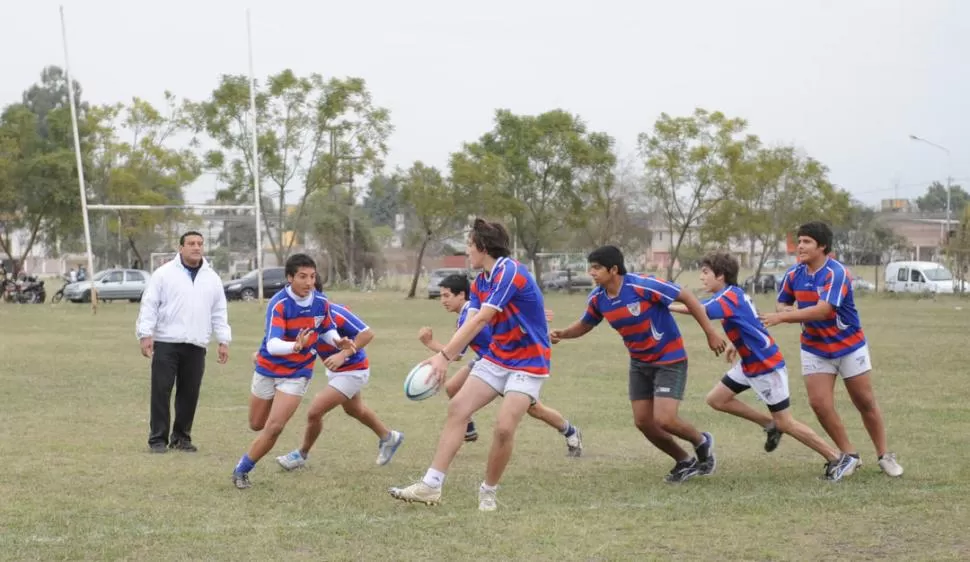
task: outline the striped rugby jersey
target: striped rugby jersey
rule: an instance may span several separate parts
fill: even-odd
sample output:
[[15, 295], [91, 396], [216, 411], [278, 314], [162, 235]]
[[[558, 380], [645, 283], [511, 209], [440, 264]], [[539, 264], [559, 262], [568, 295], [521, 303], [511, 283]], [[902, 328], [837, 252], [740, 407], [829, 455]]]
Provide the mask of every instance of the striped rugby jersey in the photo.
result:
[[798, 264], [787, 270], [777, 297], [778, 302], [788, 305], [796, 304], [799, 309], [815, 306], [820, 300], [829, 303], [834, 310], [825, 320], [802, 323], [801, 349], [824, 358], [839, 358], [865, 346], [866, 340], [854, 302], [850, 276], [844, 265], [829, 257], [821, 268], [812, 274], [806, 264]]
[[508, 370], [521, 371], [531, 375], [545, 377], [549, 375], [551, 352], [543, 296], [532, 276], [524, 265], [508, 257], [498, 259], [489, 272], [482, 272], [476, 278], [471, 288], [469, 311], [488, 307], [497, 310], [491, 321], [491, 340], [487, 348], [483, 350], [482, 357]]
[[[486, 325], [473, 339], [469, 346], [480, 358], [484, 352], [489, 346], [491, 342], [491, 327]], [[469, 315], [470, 307], [470, 300], [463, 305], [456, 323], [456, 329], [460, 329], [467, 320]], [[463, 356], [467, 351], [467, 347], [458, 355]]]
[[[257, 357], [256, 372], [264, 376], [282, 378], [311, 378], [316, 357], [316, 343], [319, 336], [334, 327], [330, 311], [330, 304], [326, 296], [314, 290], [306, 299], [299, 299], [288, 286], [274, 295], [267, 305], [265, 332]], [[296, 340], [298, 333], [304, 328], [314, 328], [307, 346], [300, 352], [279, 356], [269, 354], [266, 347], [269, 340], [276, 338], [291, 342]]]
[[[334, 327], [340, 336], [354, 340], [360, 333], [370, 328], [344, 305], [334, 303], [330, 303], [331, 316]], [[341, 372], [369, 369], [369, 361], [364, 349], [359, 349], [344, 362], [345, 363], [334, 372]], [[317, 353], [321, 360], [337, 353], [341, 350], [325, 342], [320, 338], [316, 345]]]
[[646, 363], [657, 364], [671, 364], [686, 360], [687, 356], [679, 329], [668, 307], [680, 295], [681, 289], [679, 285], [651, 276], [644, 276], [627, 273], [617, 297], [610, 298], [603, 287], [597, 287], [589, 294], [586, 311], [580, 320], [587, 325], [596, 326], [605, 318], [620, 335], [632, 358]]
[[785, 367], [784, 359], [774, 340], [758, 317], [757, 310], [750, 298], [742, 289], [736, 286], [728, 286], [704, 303], [709, 319], [721, 319], [725, 332], [740, 355], [742, 371], [745, 375], [751, 377], [770, 373]]

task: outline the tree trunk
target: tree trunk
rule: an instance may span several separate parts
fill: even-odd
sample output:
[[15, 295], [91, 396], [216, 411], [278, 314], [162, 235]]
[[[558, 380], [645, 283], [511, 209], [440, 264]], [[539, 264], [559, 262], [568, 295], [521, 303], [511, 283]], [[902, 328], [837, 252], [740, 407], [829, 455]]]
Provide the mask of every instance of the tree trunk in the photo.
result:
[[415, 298], [417, 285], [419, 278], [423, 260], [423, 257], [427, 246], [431, 239], [430, 235], [426, 235], [422, 242], [417, 258], [414, 272], [410, 288], [406, 298], [410, 299]]
[[135, 255], [136, 259], [141, 263], [145, 263], [141, 255], [136, 246], [134, 239], [130, 236], [128, 236], [128, 243], [131, 250]]

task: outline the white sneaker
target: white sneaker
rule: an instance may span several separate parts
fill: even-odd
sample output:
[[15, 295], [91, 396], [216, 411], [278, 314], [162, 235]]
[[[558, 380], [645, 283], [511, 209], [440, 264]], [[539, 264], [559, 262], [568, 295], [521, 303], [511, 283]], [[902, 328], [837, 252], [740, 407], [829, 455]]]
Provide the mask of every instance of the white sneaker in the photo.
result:
[[291, 471], [299, 468], [303, 468], [306, 463], [306, 459], [304, 458], [299, 450], [294, 450], [286, 455], [275, 457], [279, 465], [287, 471]]
[[567, 457], [582, 457], [583, 448], [581, 432], [579, 428], [574, 426], [575, 431], [573, 435], [566, 438], [567, 448]]
[[403, 433], [392, 430], [390, 437], [386, 440], [379, 441], [379, 453], [375, 463], [382, 466], [389, 462], [402, 442], [404, 437]]
[[902, 467], [897, 462], [895, 453], [888, 452], [879, 458], [878, 463], [881, 470], [890, 477], [898, 477], [902, 475], [904, 471]]
[[479, 495], [479, 510], [485, 512], [495, 511], [497, 508], [497, 499], [496, 495], [497, 491], [496, 489], [489, 490], [485, 488], [484, 483], [480, 486]]
[[410, 503], [414, 502], [423, 503], [430, 506], [439, 504], [441, 497], [441, 488], [433, 488], [429, 486], [422, 481], [420, 481], [404, 488], [390, 488], [388, 491], [391, 496], [397, 499]]

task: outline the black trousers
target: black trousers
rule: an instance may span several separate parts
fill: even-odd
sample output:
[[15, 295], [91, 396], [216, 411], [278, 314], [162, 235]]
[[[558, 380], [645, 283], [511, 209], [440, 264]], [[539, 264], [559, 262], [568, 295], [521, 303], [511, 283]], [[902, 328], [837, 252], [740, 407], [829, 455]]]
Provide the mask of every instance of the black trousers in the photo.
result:
[[[177, 343], [155, 342], [151, 368], [151, 401], [149, 445], [183, 442], [191, 442], [191, 431], [196, 410], [205, 366], [206, 349], [191, 344]], [[174, 427], [170, 425], [170, 408], [173, 386], [176, 387]], [[169, 440], [171, 427], [171, 441]]]

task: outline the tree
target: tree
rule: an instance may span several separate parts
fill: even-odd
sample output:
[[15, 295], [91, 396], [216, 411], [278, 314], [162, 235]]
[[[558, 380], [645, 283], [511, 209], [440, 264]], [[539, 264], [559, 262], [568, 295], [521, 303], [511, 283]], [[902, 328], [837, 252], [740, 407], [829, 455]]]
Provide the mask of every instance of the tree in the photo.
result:
[[534, 274], [541, 284], [541, 272], [538, 254], [561, 234], [562, 228], [571, 219], [574, 226], [583, 222], [581, 187], [584, 180], [589, 183], [610, 181], [604, 177], [616, 162], [612, 151], [613, 139], [602, 133], [590, 133], [581, 118], [561, 110], [554, 110], [535, 116], [516, 115], [507, 110], [497, 110], [493, 129], [452, 157], [452, 175], [460, 185], [466, 186], [481, 208], [477, 210], [483, 214], [508, 214], [513, 218], [512, 233], [522, 244], [533, 265]]
[[[306, 201], [307, 210], [299, 227], [310, 237], [314, 238], [326, 252], [328, 257], [326, 282], [331, 283], [341, 280], [363, 280], [368, 272], [373, 272], [375, 276], [381, 276], [384, 267], [383, 256], [368, 219], [365, 214], [358, 211], [351, 216], [350, 209], [346, 204], [348, 190], [343, 186], [338, 186], [330, 192], [318, 191], [311, 194]], [[353, 261], [349, 249], [351, 242], [351, 220], [354, 226], [353, 249]]]
[[[927, 189], [925, 194], [917, 198], [916, 202], [920, 211], [927, 212], [945, 212], [946, 208], [947, 188], [940, 182], [933, 182]], [[970, 202], [970, 195], [960, 185], [951, 185], [950, 190], [951, 216], [956, 218], [962, 216], [968, 202]]]
[[[302, 224], [308, 197], [318, 191], [329, 191], [338, 185], [352, 183], [352, 178], [376, 174], [382, 169], [387, 150], [387, 139], [392, 131], [389, 110], [374, 105], [364, 80], [355, 78], [325, 80], [319, 73], [300, 78], [288, 69], [268, 78], [267, 85], [256, 92], [260, 184], [273, 205], [262, 205], [262, 218], [271, 247], [281, 264], [297, 237], [284, 235], [288, 224]], [[251, 203], [254, 166], [250, 125], [249, 80], [244, 76], [225, 75], [208, 101], [193, 104], [196, 129], [205, 132], [223, 149], [206, 154], [206, 167], [216, 171], [227, 186], [226, 192], [239, 204]], [[296, 196], [297, 202], [291, 218], [288, 201], [291, 194]], [[348, 211], [356, 203], [356, 194], [350, 189]]]
[[629, 248], [640, 243], [648, 243], [651, 238], [643, 214], [637, 211], [642, 205], [642, 177], [635, 173], [629, 162], [610, 166], [604, 161], [592, 167], [582, 180], [580, 190], [583, 212], [578, 218], [574, 217], [569, 221], [577, 230], [577, 240], [570, 245], [594, 248], [609, 244], [625, 248]]
[[823, 217], [835, 226], [840, 225], [848, 213], [849, 198], [847, 192], [836, 188], [827, 179], [828, 169], [816, 160], [802, 155], [793, 147], [762, 148], [757, 139], [750, 137], [740, 146], [740, 158], [732, 160], [727, 176], [731, 184], [731, 197], [724, 200], [710, 213], [702, 227], [708, 239], [724, 243], [734, 240], [748, 243], [750, 261], [754, 264], [756, 276], [760, 274], [762, 265], [769, 252], [773, 252], [800, 224]]
[[383, 226], [393, 229], [395, 225], [396, 215], [400, 213], [402, 204], [401, 197], [401, 190], [395, 178], [379, 175], [371, 179], [362, 206], [373, 225], [378, 226]]
[[721, 113], [697, 109], [690, 117], [672, 117], [664, 112], [655, 123], [652, 133], [640, 133], [639, 138], [639, 152], [644, 161], [646, 172], [646, 192], [656, 201], [669, 241], [669, 260], [666, 274], [669, 279], [674, 279], [673, 270], [688, 233], [703, 225], [709, 214], [732, 194], [730, 171], [743, 156], [744, 143], [751, 140], [737, 138], [746, 129], [746, 121], [739, 119], [730, 119]]
[[841, 260], [848, 264], [876, 265], [875, 277], [877, 290], [879, 281], [879, 267], [883, 262], [884, 256], [891, 251], [906, 248], [906, 238], [894, 233], [892, 229], [880, 223], [877, 212], [858, 201], [851, 201], [845, 213], [844, 220], [833, 228], [833, 245]]
[[404, 202], [411, 207], [415, 223], [420, 233], [420, 244], [411, 284], [407, 298], [414, 298], [425, 252], [429, 243], [435, 239], [454, 232], [465, 220], [462, 210], [468, 207], [468, 199], [462, 191], [451, 185], [436, 168], [426, 166], [418, 160], [405, 173], [401, 180], [401, 195]]
[[967, 282], [967, 271], [970, 266], [970, 206], [965, 206], [959, 223], [948, 233], [947, 242], [947, 252], [953, 261], [955, 282], [955, 290], [962, 295], [965, 291], [965, 286]]
[[[31, 252], [36, 243], [44, 242], [50, 251], [55, 251], [61, 240], [69, 239], [80, 228], [80, 201], [76, 176], [76, 163], [65, 76], [58, 67], [46, 67], [42, 73], [40, 82], [24, 92], [22, 103], [8, 105], [0, 115], [0, 249], [19, 265]], [[82, 157], [86, 157], [86, 140], [98, 117], [90, 115], [87, 104], [80, 102], [80, 86], [74, 81], [73, 86], [78, 97], [78, 124], [81, 141]], [[12, 255], [14, 236], [20, 237], [24, 245], [19, 256]]]

